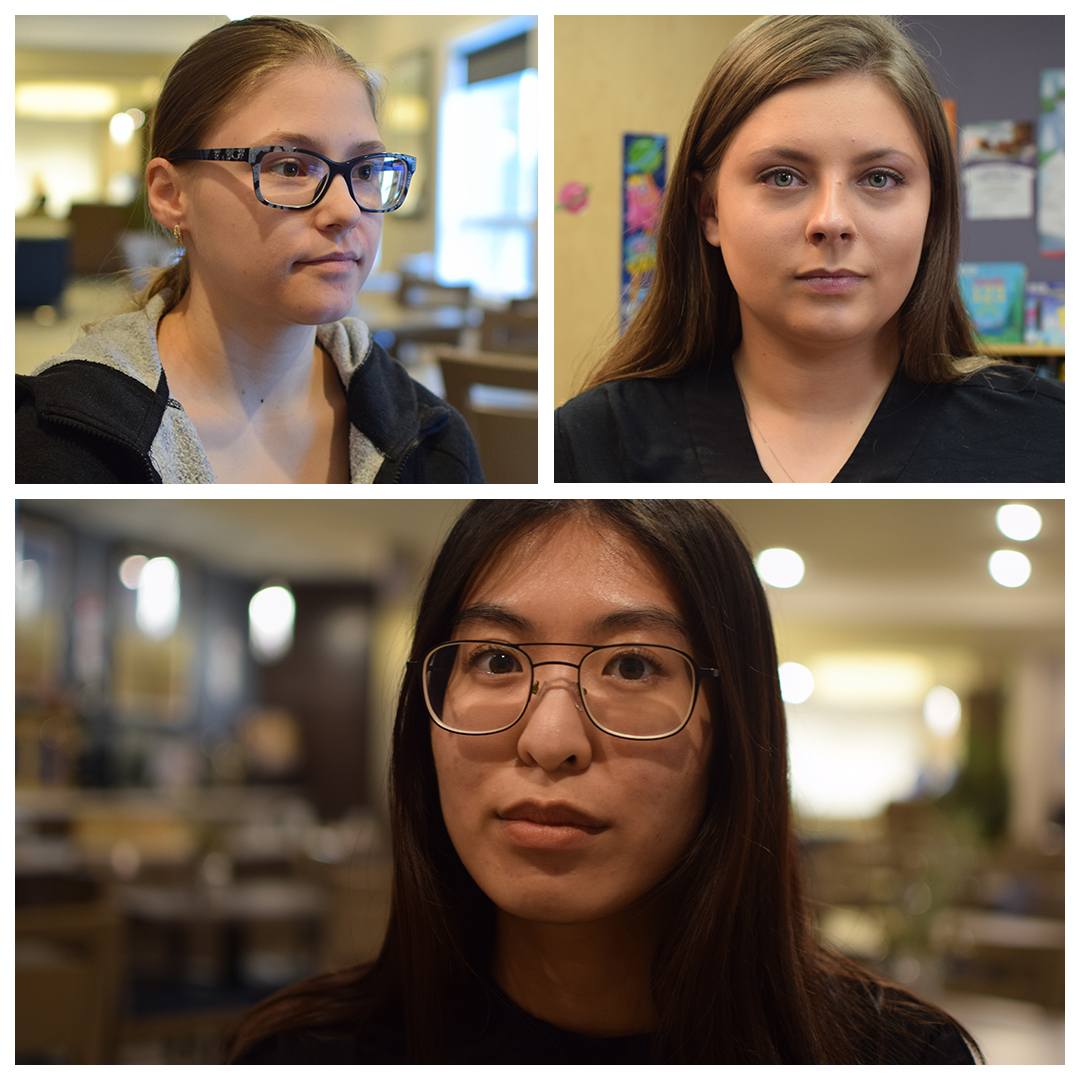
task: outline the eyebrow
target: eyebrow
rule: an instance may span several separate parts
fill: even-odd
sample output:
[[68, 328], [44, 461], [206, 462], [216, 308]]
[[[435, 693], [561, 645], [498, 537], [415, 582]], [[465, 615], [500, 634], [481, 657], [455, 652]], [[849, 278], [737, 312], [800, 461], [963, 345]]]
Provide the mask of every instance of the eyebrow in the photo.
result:
[[[589, 624], [586, 630], [588, 636], [602, 636], [616, 631], [654, 629], [675, 632], [688, 642], [691, 636], [684, 621], [675, 614], [663, 608], [649, 606], [615, 611], [599, 617]], [[474, 622], [487, 622], [522, 635], [534, 633], [534, 624], [528, 619], [500, 605], [481, 602], [464, 609], [455, 617], [451, 630], [456, 630], [463, 624]]]
[[[307, 148], [322, 153], [323, 144], [321, 140], [302, 133], [276, 131], [267, 136], [259, 145], [278, 145], [296, 148]], [[380, 153], [385, 152], [385, 145], [381, 140], [376, 139], [353, 144], [346, 160], [372, 153]]]
[[[812, 163], [816, 160], [813, 154], [794, 148], [778, 146], [764, 148], [751, 152], [750, 157], [779, 157], [794, 161], [806, 163]], [[853, 164], [863, 164], [891, 157], [901, 157], [909, 161], [915, 160], [909, 154], [896, 148], [888, 147], [880, 147], [859, 154], [853, 160]]]

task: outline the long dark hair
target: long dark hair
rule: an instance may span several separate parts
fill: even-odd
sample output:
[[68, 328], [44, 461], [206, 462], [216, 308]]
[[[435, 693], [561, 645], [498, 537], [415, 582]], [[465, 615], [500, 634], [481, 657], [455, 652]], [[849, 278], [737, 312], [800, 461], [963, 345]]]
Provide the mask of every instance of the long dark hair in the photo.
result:
[[738, 300], [719, 249], [706, 242], [697, 214], [698, 186], [713, 182], [735, 131], [764, 100], [790, 84], [845, 74], [861, 74], [880, 79], [896, 94], [916, 129], [928, 159], [932, 188], [925, 249], [910, 292], [900, 309], [898, 334], [903, 366], [912, 379], [926, 383], [955, 380], [995, 361], [977, 357], [972, 327], [961, 297], [957, 278], [961, 232], [961, 209], [957, 162], [948, 123], [928, 70], [898, 24], [889, 16], [796, 16], [772, 16], [755, 22], [736, 36], [718, 59], [696, 101], [667, 184], [657, 238], [656, 267], [642, 307], [587, 380], [585, 389], [614, 380], [641, 377], [670, 377], [700, 363], [725, 362], [742, 337]]
[[[478, 500], [460, 517], [437, 557], [421, 601], [410, 655], [415, 662], [451, 635], [452, 624], [472, 583], [513, 541], [572, 519], [628, 538], [652, 557], [677, 596], [696, 660], [722, 672], [706, 689], [714, 722], [707, 805], [699, 831], [679, 864], [659, 887], [666, 929], [654, 960], [651, 991], [661, 1021], [652, 1041], [654, 1060], [669, 1063], [867, 1063], [857, 1036], [889, 1027], [880, 1003], [880, 984], [870, 974], [817, 945], [804, 905], [799, 858], [792, 834], [784, 715], [770, 615], [751, 557], [728, 519], [710, 501], [515, 501]], [[392, 740], [390, 808], [395, 866], [391, 917], [383, 948], [373, 963], [309, 980], [268, 1000], [244, 1020], [231, 1039], [233, 1057], [276, 1030], [344, 1023], [401, 1027], [409, 1063], [445, 1063], [467, 1017], [478, 975], [486, 971], [494, 938], [495, 908], [462, 866], [443, 823], [419, 670], [413, 664], [403, 679]]]

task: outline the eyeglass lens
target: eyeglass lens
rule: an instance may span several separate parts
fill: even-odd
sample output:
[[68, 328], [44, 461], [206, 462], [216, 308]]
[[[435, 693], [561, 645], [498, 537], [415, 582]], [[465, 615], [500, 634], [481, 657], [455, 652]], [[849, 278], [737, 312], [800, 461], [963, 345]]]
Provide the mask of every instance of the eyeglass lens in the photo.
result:
[[[327, 180], [330, 168], [319, 158], [298, 151], [274, 151], [264, 154], [259, 163], [259, 188], [266, 202], [293, 207], [307, 206], [318, 198]], [[358, 161], [354, 166], [350, 176], [353, 193], [359, 206], [369, 210], [384, 210], [394, 207], [399, 201], [409, 176], [405, 160], [389, 157]]]
[[[610, 646], [587, 653], [580, 666], [581, 701], [590, 717], [601, 728], [613, 734], [631, 738], [656, 738], [674, 733], [684, 724], [694, 704], [695, 668], [681, 651], [661, 646], [631, 644]], [[527, 654], [506, 644], [483, 642], [459, 642], [439, 646], [429, 655], [424, 672], [425, 694], [431, 714], [447, 729], [468, 734], [490, 733], [506, 729], [521, 717], [544, 678], [545, 662], [536, 662], [541, 670], [534, 673]]]

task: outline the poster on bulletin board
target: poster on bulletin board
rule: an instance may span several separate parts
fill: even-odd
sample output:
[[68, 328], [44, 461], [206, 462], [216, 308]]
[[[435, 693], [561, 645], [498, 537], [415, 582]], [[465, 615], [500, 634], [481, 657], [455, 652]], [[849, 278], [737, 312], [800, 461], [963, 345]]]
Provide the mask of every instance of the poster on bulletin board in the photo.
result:
[[656, 261], [656, 231], [659, 223], [663, 192], [666, 180], [666, 137], [661, 135], [625, 134], [623, 142], [623, 213], [619, 326], [621, 331], [644, 300]]
[[1066, 181], [1065, 156], [1065, 70], [1058, 69], [1042, 71], [1040, 90], [1041, 107], [1038, 135], [1038, 205], [1037, 216], [1040, 251], [1044, 257], [1065, 257], [1065, 195]]

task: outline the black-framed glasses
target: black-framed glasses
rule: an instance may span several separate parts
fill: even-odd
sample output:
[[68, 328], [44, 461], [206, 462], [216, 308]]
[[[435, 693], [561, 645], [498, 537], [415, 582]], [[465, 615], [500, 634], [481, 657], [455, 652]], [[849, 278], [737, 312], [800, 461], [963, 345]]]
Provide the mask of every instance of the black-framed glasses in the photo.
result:
[[[576, 668], [575, 691], [586, 714], [597, 727], [610, 735], [633, 740], [655, 740], [673, 736], [685, 727], [693, 711], [702, 677], [718, 677], [719, 669], [698, 666], [688, 654], [674, 647], [635, 643], [594, 646], [566, 643], [522, 643], [517, 645], [487, 640], [469, 640], [444, 643], [433, 648], [422, 661], [423, 687], [428, 711], [435, 723], [448, 731], [469, 735], [495, 734], [513, 727], [527, 711], [530, 701], [541, 689], [536, 669], [549, 665]], [[553, 648], [587, 650], [578, 662], [567, 660], [534, 661], [525, 649]]]
[[337, 175], [342, 175], [355, 202], [364, 211], [382, 213], [393, 211], [402, 206], [416, 167], [415, 156], [387, 153], [366, 154], [345, 162], [338, 162], [306, 149], [278, 146], [260, 146], [247, 148], [191, 149], [179, 150], [167, 156], [169, 161], [202, 160], [247, 162], [251, 166], [254, 190], [258, 200], [270, 207], [282, 209], [308, 209], [320, 201]]

